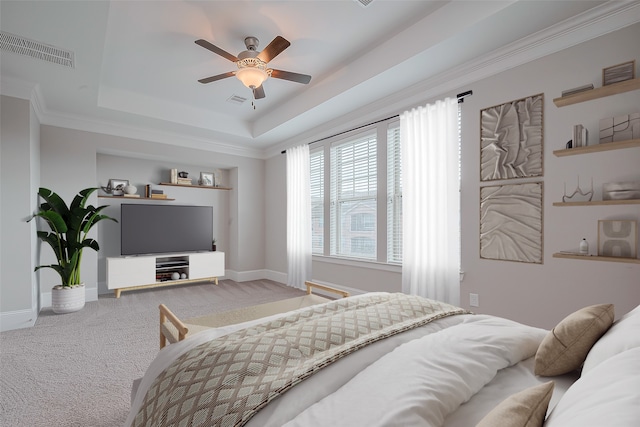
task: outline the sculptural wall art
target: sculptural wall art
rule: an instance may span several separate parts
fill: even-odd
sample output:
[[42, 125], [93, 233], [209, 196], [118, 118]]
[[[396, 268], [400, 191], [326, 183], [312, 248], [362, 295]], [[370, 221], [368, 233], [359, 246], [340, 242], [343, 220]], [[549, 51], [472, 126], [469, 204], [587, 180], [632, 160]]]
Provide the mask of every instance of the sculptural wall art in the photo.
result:
[[485, 181], [542, 176], [543, 172], [542, 162], [543, 136], [543, 94], [539, 94], [481, 110], [481, 151], [480, 155], [481, 163], [480, 167], [481, 181]]
[[543, 186], [541, 182], [533, 183], [493, 186], [482, 187], [480, 193], [480, 257], [487, 259], [506, 260], [533, 263], [542, 263], [542, 202]]
[[[543, 112], [544, 98], [542, 93], [481, 110], [480, 173], [480, 257], [484, 259], [502, 260], [541, 264], [543, 260], [543, 218], [542, 214], [543, 186], [542, 182], [531, 182], [533, 177], [543, 177]], [[506, 181], [510, 182], [482, 186], [483, 182]], [[515, 184], [514, 180], [527, 181]]]

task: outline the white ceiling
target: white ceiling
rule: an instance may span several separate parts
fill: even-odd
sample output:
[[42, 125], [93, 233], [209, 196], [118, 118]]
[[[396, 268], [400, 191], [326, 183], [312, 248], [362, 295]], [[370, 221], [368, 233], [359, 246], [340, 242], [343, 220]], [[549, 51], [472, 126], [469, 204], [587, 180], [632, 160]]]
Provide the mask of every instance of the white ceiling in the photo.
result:
[[[494, 67], [506, 67], [503, 56], [511, 56], [513, 66], [526, 60], [517, 56], [526, 47], [527, 61], [640, 20], [638, 1], [425, 1], [373, 0], [367, 7], [354, 0], [316, 1], [189, 1], [185, 0], [143, 1], [4, 1], [0, 2], [0, 30], [74, 52], [75, 69], [8, 52], [1, 51], [2, 94], [16, 94], [19, 88], [33, 88], [42, 123], [143, 138], [258, 156], [287, 144], [294, 136], [304, 141], [304, 135], [357, 123], [374, 113], [424, 97], [431, 88], [457, 87], [483, 75], [478, 71], [499, 72]], [[244, 37], [257, 36], [261, 50], [278, 34], [290, 41], [292, 45], [268, 64], [273, 68], [313, 75], [309, 86], [272, 78], [263, 83], [267, 98], [256, 101], [253, 109], [251, 92], [234, 77], [203, 85], [196, 80], [234, 70], [235, 64], [193, 43], [200, 37], [235, 55], [244, 50]], [[226, 101], [233, 96], [248, 98], [242, 105]]]

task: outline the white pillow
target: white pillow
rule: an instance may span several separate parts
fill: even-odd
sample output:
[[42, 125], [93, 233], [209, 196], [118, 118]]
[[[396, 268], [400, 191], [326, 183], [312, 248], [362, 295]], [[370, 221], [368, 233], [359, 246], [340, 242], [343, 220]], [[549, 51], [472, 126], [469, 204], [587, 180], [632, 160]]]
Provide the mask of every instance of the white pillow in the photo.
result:
[[563, 396], [544, 423], [544, 427], [572, 427], [599, 426], [636, 427], [640, 425], [640, 346], [620, 353], [605, 360], [575, 382]]
[[582, 374], [586, 373], [605, 360], [628, 349], [640, 347], [640, 305], [612, 324], [612, 326], [594, 345], [589, 352], [583, 365]]

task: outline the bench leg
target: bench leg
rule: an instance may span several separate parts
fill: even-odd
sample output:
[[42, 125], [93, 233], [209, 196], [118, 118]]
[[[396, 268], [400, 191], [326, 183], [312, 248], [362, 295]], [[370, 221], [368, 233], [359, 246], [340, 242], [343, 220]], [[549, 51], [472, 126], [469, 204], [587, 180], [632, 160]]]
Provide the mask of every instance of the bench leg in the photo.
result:
[[120, 298], [121, 293], [121, 289], [116, 289], [114, 290], [115, 298]]

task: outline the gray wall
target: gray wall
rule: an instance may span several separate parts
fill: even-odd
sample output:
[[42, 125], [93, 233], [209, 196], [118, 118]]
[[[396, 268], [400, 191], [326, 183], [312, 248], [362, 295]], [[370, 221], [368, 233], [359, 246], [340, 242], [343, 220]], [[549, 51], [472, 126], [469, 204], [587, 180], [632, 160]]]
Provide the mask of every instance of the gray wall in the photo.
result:
[[[462, 105], [462, 150], [461, 203], [462, 269], [465, 273], [461, 286], [461, 305], [469, 309], [469, 292], [478, 293], [480, 305], [473, 311], [498, 315], [537, 326], [549, 328], [575, 309], [588, 305], [605, 302], [615, 303], [618, 316], [640, 304], [640, 265], [606, 262], [591, 262], [553, 258], [551, 253], [576, 248], [581, 237], [586, 237], [595, 251], [597, 219], [634, 219], [640, 221], [640, 206], [553, 207], [551, 203], [562, 200], [564, 182], [568, 188], [575, 188], [578, 175], [583, 188], [593, 177], [596, 193], [593, 200], [601, 199], [601, 183], [628, 180], [640, 180], [640, 148], [560, 158], [553, 155], [553, 150], [561, 149], [571, 137], [572, 125], [581, 123], [588, 127], [591, 138], [597, 138], [600, 118], [640, 111], [640, 90], [558, 109], [551, 101], [564, 90], [592, 82], [597, 87], [601, 86], [601, 69], [640, 57], [640, 23], [526, 64], [431, 99], [424, 99], [425, 103], [471, 89], [474, 93]], [[488, 107], [544, 92], [544, 261], [542, 265], [479, 259], [479, 150], [480, 110]], [[369, 291], [380, 290], [397, 291], [401, 289], [401, 273], [376, 264], [360, 262], [345, 262], [323, 257], [313, 257], [313, 280]], [[269, 220], [267, 239], [270, 245], [266, 269], [286, 271], [286, 217], [286, 177], [281, 171], [284, 166], [284, 156], [278, 155], [267, 160], [267, 213]]]
[[39, 247], [36, 237], [36, 221], [26, 222], [37, 206], [37, 189], [39, 185], [39, 124], [29, 101], [1, 95], [0, 100], [0, 273], [0, 331], [31, 326], [35, 321], [38, 310], [37, 301], [38, 288], [37, 274], [33, 272], [36, 263], [36, 254]]

